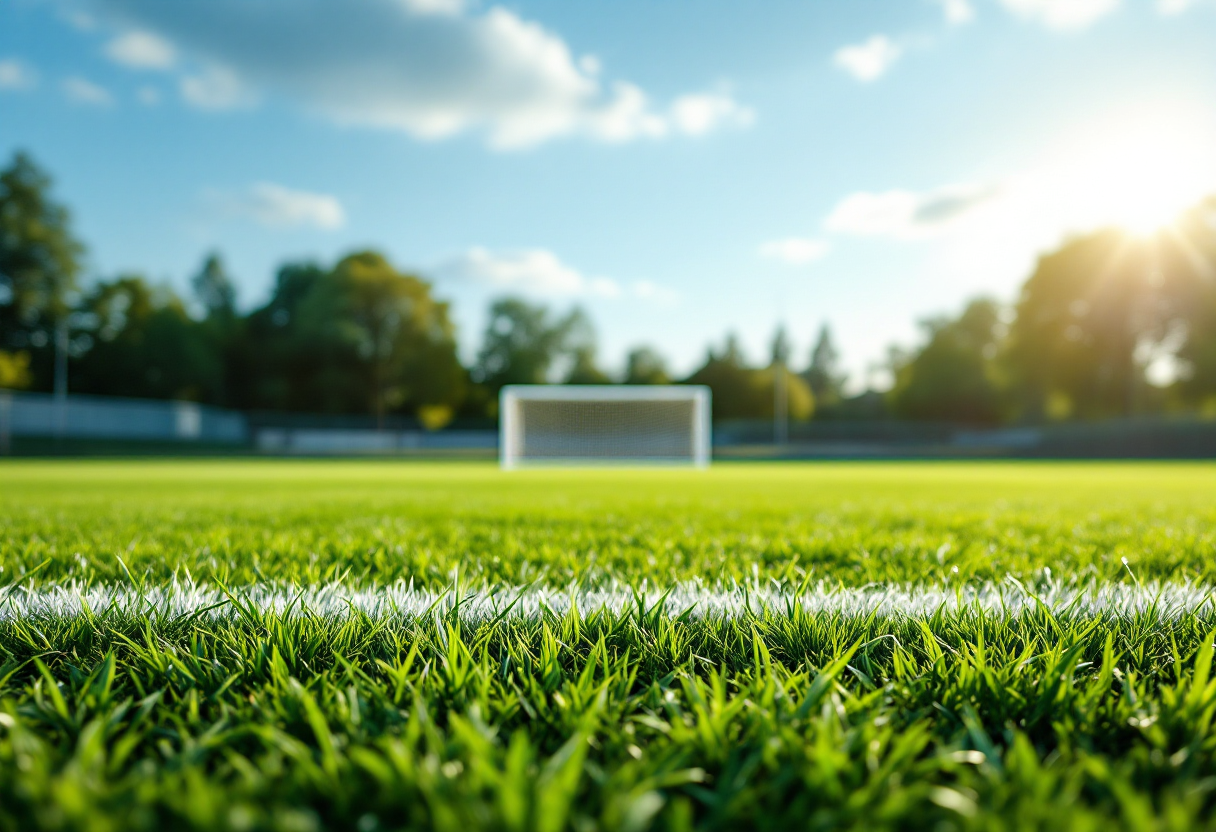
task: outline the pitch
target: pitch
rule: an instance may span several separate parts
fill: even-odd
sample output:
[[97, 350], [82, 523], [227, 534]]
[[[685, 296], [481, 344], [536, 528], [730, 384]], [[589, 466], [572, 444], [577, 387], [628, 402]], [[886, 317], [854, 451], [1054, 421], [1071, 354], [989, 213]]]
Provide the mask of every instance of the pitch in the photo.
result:
[[707, 471], [499, 471], [491, 465], [220, 460], [214, 462], [3, 462], [0, 478], [0, 829], [471, 829], [1216, 828], [1216, 680], [1212, 676], [1216, 551], [1216, 464], [880, 463], [719, 465]]

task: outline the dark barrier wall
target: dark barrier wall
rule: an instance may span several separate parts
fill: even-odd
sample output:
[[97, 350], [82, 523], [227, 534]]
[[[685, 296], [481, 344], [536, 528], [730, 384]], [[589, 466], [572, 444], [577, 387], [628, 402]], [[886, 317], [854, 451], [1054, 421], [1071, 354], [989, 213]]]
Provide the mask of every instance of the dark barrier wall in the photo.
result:
[[790, 423], [788, 445], [776, 450], [772, 447], [773, 426], [770, 421], [727, 421], [715, 425], [714, 444], [718, 456], [776, 456], [794, 458], [985, 457], [1036, 458], [1216, 458], [1216, 420], [1145, 418], [1093, 422], [993, 428], [889, 420]]
[[152, 441], [242, 443], [249, 439], [245, 415], [184, 401], [167, 401], [81, 395], [70, 395], [62, 399], [49, 394], [0, 391], [0, 441], [12, 437], [59, 437], [73, 439], [145, 440]]

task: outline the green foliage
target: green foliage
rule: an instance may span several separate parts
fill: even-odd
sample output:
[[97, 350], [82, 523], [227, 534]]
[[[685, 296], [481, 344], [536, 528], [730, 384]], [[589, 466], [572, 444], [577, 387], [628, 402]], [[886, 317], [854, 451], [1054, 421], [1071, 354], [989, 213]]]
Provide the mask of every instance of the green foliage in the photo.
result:
[[[786, 388], [788, 415], [794, 419], [807, 419], [814, 413], [815, 400], [806, 381], [783, 365], [779, 368], [774, 364], [761, 369], [747, 367], [735, 337], [729, 335], [724, 350], [720, 353], [710, 350], [704, 365], [687, 378], [684, 383], [705, 385], [711, 389], [713, 415], [715, 419], [773, 418], [775, 408], [774, 385], [778, 371], [784, 374]], [[775, 345], [775, 353], [785, 352], [779, 343]]]
[[489, 318], [474, 371], [475, 377], [494, 393], [507, 384], [538, 384], [550, 381], [550, 374], [563, 359], [567, 359], [571, 369], [566, 375], [572, 378], [574, 383], [602, 383], [608, 380], [595, 366], [594, 332], [584, 313], [576, 308], [563, 318], [552, 320], [548, 309], [517, 298], [505, 298], [494, 302], [489, 309]]
[[271, 410], [289, 411], [334, 409], [344, 404], [345, 396], [332, 401], [326, 399], [326, 389], [317, 385], [319, 349], [298, 321], [302, 303], [326, 276], [326, 270], [316, 263], [286, 263], [277, 272], [272, 296], [266, 305], [250, 313], [245, 320], [245, 343], [241, 351], [242, 361], [247, 370], [238, 380], [237, 398], [249, 407]]
[[1203, 367], [1207, 325], [1216, 321], [1216, 294], [1210, 288], [1212, 264], [1216, 262], [1216, 233], [1198, 208], [1186, 229], [1149, 239], [1134, 239], [1112, 229], [1069, 240], [1057, 251], [1042, 257], [1021, 292], [1009, 338], [1008, 360], [1022, 405], [1029, 415], [1088, 417], [1130, 415], [1159, 407], [1145, 377], [1147, 358], [1163, 350], [1178, 350], [1178, 338], [1192, 332], [1191, 346], [1182, 349], [1182, 356]]
[[[288, 462], [200, 463], [43, 463], [0, 465], [0, 580], [17, 599], [0, 609], [0, 829], [67, 830], [575, 829], [1206, 829], [1216, 814], [1216, 679], [1212, 670], [1215, 615], [1209, 601], [1179, 610], [1155, 603], [1107, 612], [1030, 603], [1016, 609], [964, 604], [922, 612], [831, 609], [812, 614], [797, 604], [687, 612], [641, 599], [624, 607], [525, 611], [504, 591], [494, 616], [466, 613], [473, 587], [595, 585], [607, 572], [632, 586], [668, 586], [680, 578], [739, 579], [734, 599], [769, 586], [796, 596], [811, 581], [924, 585], [1016, 576], [1031, 601], [1052, 572], [1106, 585], [1160, 579], [1212, 582], [1215, 468], [1207, 464], [717, 466], [707, 472], [548, 471], [504, 474], [487, 466]], [[374, 585], [399, 578], [448, 592], [446, 603], [425, 611], [314, 610], [305, 599], [275, 610], [246, 600], [251, 583]], [[155, 595], [175, 574], [227, 592], [213, 609], [178, 612]], [[126, 588], [131, 600], [90, 608], [70, 601], [81, 586]], [[66, 603], [60, 611], [21, 613], [24, 593], [58, 593]]]
[[[1211, 412], [1216, 406], [1216, 281], [1212, 277], [1216, 262], [1216, 197], [1211, 197], [1184, 216], [1179, 225], [1176, 238], [1186, 242], [1190, 270], [1199, 272], [1199, 279], [1188, 280], [1180, 305], [1182, 309], [1181, 319], [1186, 334], [1176, 353], [1185, 369], [1178, 386], [1188, 404], [1204, 406]], [[1176, 329], [1166, 336], [1178, 334]]]
[[637, 385], [666, 384], [671, 383], [671, 378], [661, 355], [652, 348], [643, 346], [632, 349], [627, 356], [624, 384]]
[[71, 389], [76, 392], [138, 397], [217, 401], [223, 396], [224, 366], [210, 327], [191, 318], [182, 300], [166, 287], [154, 287], [139, 275], [128, 275], [96, 285], [80, 304], [83, 315], [91, 322], [91, 348], [70, 364]]
[[563, 323], [565, 332], [564, 349], [569, 357], [570, 368], [563, 381], [568, 384], [610, 384], [611, 380], [597, 365], [596, 355], [597, 351], [595, 329], [589, 317], [579, 308], [575, 308]]
[[0, 171], [0, 349], [33, 351], [35, 380], [40, 387], [50, 388], [49, 349], [57, 322], [68, 314], [84, 251], [82, 244], [72, 235], [68, 210], [51, 199], [51, 177], [25, 153], [17, 151], [8, 167]]
[[[929, 321], [930, 336], [923, 348], [895, 363], [896, 383], [890, 399], [898, 416], [983, 422], [1001, 419], [1090, 419], [1187, 409], [1192, 411], [1216, 404], [1216, 239], [1216, 201], [1209, 199], [1188, 212], [1170, 231], [1139, 238], [1116, 229], [1101, 230], [1069, 240], [1041, 258], [1020, 291], [1007, 335], [989, 301], [975, 301], [958, 321]], [[1159, 359], [1175, 366], [1176, 378], [1150, 378], [1149, 369]]]
[[[317, 282], [298, 308], [298, 325], [302, 335], [316, 345], [326, 360], [320, 375], [341, 388], [347, 388], [353, 398], [363, 391], [370, 391], [370, 399], [362, 406], [379, 416], [404, 405], [459, 404], [465, 377], [456, 355], [453, 324], [449, 320], [447, 304], [432, 298], [429, 285], [416, 277], [397, 272], [381, 255], [369, 251], [344, 257], [325, 278]], [[346, 384], [338, 384], [338, 376], [347, 376]]]
[[311, 264], [288, 265], [281, 269], [271, 302], [244, 318], [236, 312], [234, 286], [217, 254], [208, 255], [192, 284], [203, 316], [191, 317], [184, 302], [168, 287], [152, 285], [136, 274], [96, 283], [77, 304], [72, 320], [80, 348], [73, 350], [69, 373], [73, 392], [156, 398], [190, 399], [228, 407], [349, 413], [426, 412], [432, 424], [444, 421], [465, 399], [468, 378], [456, 354], [455, 333], [447, 304], [432, 297], [428, 283], [397, 271], [381, 255], [367, 252], [350, 255], [328, 270]]
[[821, 327], [811, 353], [809, 364], [802, 376], [810, 388], [816, 405], [820, 407], [833, 407], [840, 402], [846, 377], [840, 366], [840, 356], [832, 337], [830, 327], [825, 323]]
[[929, 338], [922, 349], [895, 370], [895, 383], [890, 393], [892, 412], [904, 418], [977, 423], [994, 423], [1002, 417], [1002, 393], [999, 384], [996, 360], [1003, 328], [998, 305], [990, 300], [971, 301], [958, 320], [938, 319], [923, 322]]
[[0, 388], [11, 388], [20, 389], [30, 386], [33, 379], [30, 370], [30, 354], [26, 351], [17, 351], [11, 352], [0, 350]]
[[202, 307], [207, 318], [228, 322], [236, 317], [236, 289], [224, 266], [220, 255], [214, 251], [206, 257], [200, 271], [192, 278], [191, 285], [195, 295]]

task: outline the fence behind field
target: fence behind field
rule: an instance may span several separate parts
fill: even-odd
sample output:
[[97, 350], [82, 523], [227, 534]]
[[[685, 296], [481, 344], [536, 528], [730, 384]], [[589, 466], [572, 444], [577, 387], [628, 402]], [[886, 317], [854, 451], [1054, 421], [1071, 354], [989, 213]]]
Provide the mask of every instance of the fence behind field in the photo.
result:
[[[437, 455], [492, 457], [498, 448], [498, 433], [493, 419], [458, 420], [439, 431], [428, 431], [412, 417], [391, 416], [379, 422], [371, 416], [275, 413], [230, 411], [193, 403], [76, 395], [61, 399], [49, 394], [0, 391], [0, 453], [38, 454], [91, 453], [252, 453], [272, 455]], [[775, 445], [771, 420], [722, 421], [713, 426], [714, 455], [718, 458], [862, 459], [914, 458], [1216, 458], [1216, 420], [1158, 417], [1097, 422], [987, 428], [890, 420], [791, 422], [786, 443]]]
[[497, 449], [498, 435], [496, 431], [458, 430], [430, 432], [417, 430], [262, 428], [256, 432], [255, 445], [260, 452], [274, 454], [323, 455], [345, 455], [406, 454], [414, 452], [490, 452]]
[[192, 442], [239, 444], [247, 441], [248, 433], [245, 417], [241, 414], [183, 401], [160, 401], [75, 395], [60, 398], [50, 394], [0, 392], [0, 442], [11, 442], [11, 437]]
[[372, 417], [353, 415], [243, 413], [181, 401], [163, 401], [77, 395], [60, 398], [50, 394], [0, 391], [0, 453], [135, 453], [230, 452], [281, 455], [467, 454], [492, 455], [497, 448], [498, 434], [492, 422], [484, 420], [457, 422], [444, 431], [427, 431], [413, 418], [394, 416], [379, 425]]
[[714, 442], [716, 456], [725, 457], [771, 456], [790, 458], [1135, 458], [1216, 458], [1216, 419], [1147, 417], [1101, 421], [984, 428], [954, 424], [885, 420], [861, 421], [814, 421], [790, 424], [787, 443], [775, 445], [772, 421], [754, 420], [725, 421], [715, 425]]

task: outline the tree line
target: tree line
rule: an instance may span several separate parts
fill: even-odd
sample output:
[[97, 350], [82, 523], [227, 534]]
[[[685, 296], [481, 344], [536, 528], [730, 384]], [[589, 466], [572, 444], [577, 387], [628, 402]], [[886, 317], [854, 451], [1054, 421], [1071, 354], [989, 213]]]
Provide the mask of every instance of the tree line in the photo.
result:
[[709, 350], [702, 365], [688, 377], [676, 378], [656, 350], [641, 346], [629, 352], [623, 377], [611, 378], [597, 362], [595, 327], [577, 307], [565, 315], [516, 297], [494, 300], [472, 365], [462, 364], [450, 307], [421, 276], [400, 271], [377, 251], [354, 252], [329, 265], [297, 261], [280, 266], [269, 301], [250, 312], [238, 310], [234, 283], [218, 253], [207, 255], [191, 279], [188, 297], [136, 273], [83, 283], [84, 245], [72, 234], [70, 212], [52, 197], [50, 177], [27, 154], [18, 153], [0, 174], [0, 387], [48, 391], [64, 376], [75, 393], [187, 400], [244, 410], [412, 416], [434, 429], [457, 417], [494, 417], [500, 388], [511, 383], [633, 384], [698, 383], [712, 388], [716, 419], [773, 417], [776, 384], [782, 383], [790, 418], [896, 418], [990, 424], [1180, 412], [1216, 413], [1216, 197], [1190, 209], [1170, 230], [1141, 238], [1108, 229], [1073, 238], [1041, 259], [1012, 304], [986, 298], [971, 301], [960, 314], [923, 321], [923, 343], [907, 349], [892, 347], [887, 365], [893, 383], [889, 390], [849, 394], [831, 332], [823, 325], [805, 363], [792, 358], [785, 330], [775, 333], [767, 362], [750, 365], [733, 335]]

